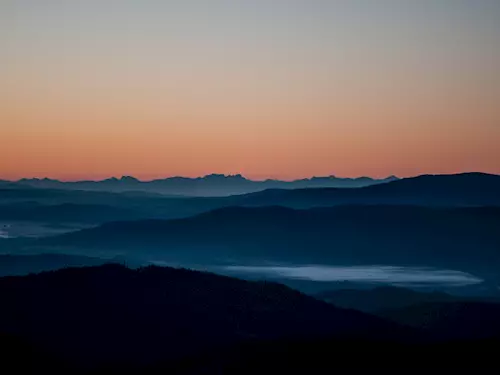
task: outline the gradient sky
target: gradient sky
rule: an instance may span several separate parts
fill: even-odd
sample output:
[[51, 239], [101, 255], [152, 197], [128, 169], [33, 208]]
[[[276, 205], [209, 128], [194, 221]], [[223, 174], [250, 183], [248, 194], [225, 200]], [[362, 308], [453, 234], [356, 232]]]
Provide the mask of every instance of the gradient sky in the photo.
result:
[[469, 171], [500, 172], [500, 1], [494, 0], [287, 0], [171, 0], [0, 0], [0, 178], [49, 177], [71, 180], [126, 175], [147, 179], [176, 175], [195, 176], [209, 173], [242, 174], [248, 177], [290, 179], [315, 175], [360, 176], [410, 175]]

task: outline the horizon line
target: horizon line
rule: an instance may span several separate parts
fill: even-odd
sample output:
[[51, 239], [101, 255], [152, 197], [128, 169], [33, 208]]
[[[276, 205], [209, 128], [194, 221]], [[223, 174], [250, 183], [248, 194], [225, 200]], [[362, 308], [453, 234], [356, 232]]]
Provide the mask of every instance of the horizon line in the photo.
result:
[[255, 179], [247, 177], [241, 173], [230, 174], [218, 173], [210, 173], [208, 174], [195, 176], [177, 175], [173, 175], [149, 179], [141, 179], [131, 175], [123, 175], [119, 177], [112, 175], [108, 177], [96, 179], [63, 179], [47, 177], [24, 177], [17, 179], [0, 178], [0, 181], [5, 181], [15, 183], [21, 182], [24, 180], [51, 181], [67, 183], [78, 182], [103, 182], [113, 180], [119, 181], [126, 179], [133, 179], [143, 183], [173, 179], [188, 179], [193, 180], [216, 176], [218, 177], [231, 178], [238, 177], [249, 181], [258, 182], [276, 181], [285, 182], [292, 182], [306, 180], [310, 180], [314, 178], [330, 178], [346, 180], [353, 180], [365, 178], [371, 179], [375, 181], [385, 180], [391, 178], [401, 179], [401, 177], [394, 175], [378, 178], [365, 175], [361, 175], [356, 177], [344, 177], [333, 175], [313, 175], [309, 177], [301, 177], [293, 179], [268, 178], [262, 179]]
[[0, 178], [0, 181], [15, 183], [23, 182], [23, 180], [48, 181], [67, 183], [92, 182], [96, 183], [110, 181], [119, 181], [127, 179], [133, 179], [140, 183], [145, 183], [159, 181], [169, 180], [178, 178], [179, 179], [195, 180], [214, 176], [228, 178], [237, 177], [254, 182], [267, 182], [271, 181], [284, 182], [294, 182], [314, 179], [315, 178], [328, 178], [344, 180], [370, 179], [374, 181], [382, 181], [390, 179], [397, 179], [414, 178], [424, 176], [446, 176], [470, 174], [483, 174], [500, 176], [499, 174], [476, 171], [467, 171], [469, 172], [446, 173], [427, 173], [416, 175], [401, 177], [393, 174], [386, 177], [378, 178], [365, 175], [354, 177], [344, 177], [333, 175], [313, 175], [309, 177], [304, 177], [293, 179], [267, 178], [265, 179], [255, 179], [249, 178], [240, 173], [233, 174], [213, 173], [193, 177], [189, 176], [175, 175], [142, 180], [131, 175], [123, 175], [120, 177], [112, 176], [100, 179], [62, 179], [46, 177], [25, 177], [18, 179], [8, 179]]

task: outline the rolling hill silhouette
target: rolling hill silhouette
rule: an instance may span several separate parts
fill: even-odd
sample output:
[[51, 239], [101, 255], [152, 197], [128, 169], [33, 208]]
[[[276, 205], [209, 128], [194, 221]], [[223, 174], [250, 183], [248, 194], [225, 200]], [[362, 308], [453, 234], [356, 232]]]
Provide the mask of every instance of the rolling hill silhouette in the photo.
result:
[[84, 366], [103, 362], [140, 363], [177, 358], [249, 340], [344, 338], [349, 339], [400, 340], [412, 338], [412, 331], [381, 319], [359, 312], [341, 309], [295, 291], [279, 284], [246, 281], [188, 270], [154, 267], [133, 270], [117, 265], [106, 265], [99, 267], [73, 268], [27, 276], [0, 278], [0, 297], [3, 305], [0, 311], [0, 332], [4, 332], [43, 347], [49, 352], [76, 361]]
[[263, 261], [282, 263], [353, 265], [360, 264], [375, 264], [424, 266], [461, 270], [479, 275], [496, 277], [500, 261], [500, 208], [438, 208], [407, 206], [341, 206], [337, 207], [297, 210], [281, 207], [269, 207], [247, 208], [239, 207], [225, 208], [184, 219], [108, 223], [96, 228], [31, 241], [27, 246], [49, 249], [55, 247], [69, 251], [77, 250], [91, 254], [94, 250], [110, 254], [121, 253], [157, 260], [162, 259], [174, 259], [182, 261], [195, 260], [210, 264], [227, 259], [239, 264]]
[[338, 308], [275, 283], [251, 282], [189, 270], [155, 267], [132, 270], [122, 266], [110, 264], [98, 267], [73, 268], [27, 276], [0, 278], [0, 331], [1, 367], [25, 373], [94, 373], [98, 369], [102, 373], [236, 374], [272, 374], [296, 371], [307, 373], [320, 373], [334, 364], [336, 369], [381, 368], [401, 372], [400, 362], [393, 361], [395, 356], [413, 369], [427, 369], [433, 366], [445, 366], [449, 369], [469, 365], [495, 365], [496, 358], [493, 354], [499, 343], [499, 305], [479, 303], [451, 303], [427, 304], [386, 312], [387, 317], [401, 323], [396, 323], [353, 310]]

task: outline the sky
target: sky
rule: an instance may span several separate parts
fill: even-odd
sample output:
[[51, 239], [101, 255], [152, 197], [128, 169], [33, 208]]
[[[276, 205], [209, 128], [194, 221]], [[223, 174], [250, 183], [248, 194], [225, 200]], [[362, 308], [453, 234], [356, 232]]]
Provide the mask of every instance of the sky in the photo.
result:
[[500, 174], [500, 1], [494, 0], [177, 0], [0, 0], [0, 178], [47, 177], [68, 180], [106, 178], [112, 176], [133, 175], [144, 180], [178, 175], [197, 176], [213, 173], [241, 174], [254, 179], [272, 178], [291, 179], [322, 175], [383, 177], [478, 171]]

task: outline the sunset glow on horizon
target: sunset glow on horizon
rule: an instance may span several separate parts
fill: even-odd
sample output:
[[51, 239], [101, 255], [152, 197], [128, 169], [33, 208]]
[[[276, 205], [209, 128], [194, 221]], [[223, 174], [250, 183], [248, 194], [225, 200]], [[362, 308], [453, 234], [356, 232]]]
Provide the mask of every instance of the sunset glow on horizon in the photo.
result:
[[288, 180], [313, 176], [380, 177], [477, 171], [500, 174], [500, 2], [491, 0], [353, 1], [302, 0], [210, 1], [101, 0], [75, 1], [5, 0], [0, 5], [0, 179], [47, 177], [65, 180], [98, 179], [131, 175], [144, 180], [174, 176], [201, 176], [212, 173], [240, 174], [253, 179], [275, 178]]

